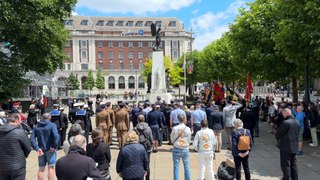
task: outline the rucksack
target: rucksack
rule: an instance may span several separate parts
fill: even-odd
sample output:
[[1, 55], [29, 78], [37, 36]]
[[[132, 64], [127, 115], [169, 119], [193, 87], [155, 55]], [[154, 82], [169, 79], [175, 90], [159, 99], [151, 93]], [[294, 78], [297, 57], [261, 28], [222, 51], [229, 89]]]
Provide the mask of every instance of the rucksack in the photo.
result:
[[246, 133], [246, 129], [244, 129], [244, 133], [240, 135], [238, 142], [238, 150], [242, 151], [246, 150], [250, 150], [250, 136], [247, 136]]
[[147, 151], [150, 150], [151, 150], [152, 145], [150, 141], [146, 135], [145, 132], [146, 129], [144, 129], [142, 130], [137, 128], [136, 131], [137, 135], [138, 133], [139, 139], [139, 143], [143, 145]]

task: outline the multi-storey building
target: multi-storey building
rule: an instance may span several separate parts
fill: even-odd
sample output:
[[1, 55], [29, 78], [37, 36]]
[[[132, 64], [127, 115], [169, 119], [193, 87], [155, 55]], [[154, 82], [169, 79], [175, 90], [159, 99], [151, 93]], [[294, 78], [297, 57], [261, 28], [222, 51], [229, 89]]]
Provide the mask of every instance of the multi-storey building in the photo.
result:
[[162, 29], [162, 34], [160, 47], [163, 51], [165, 56], [169, 56], [174, 62], [185, 53], [191, 50], [192, 38], [192, 34], [184, 29], [184, 24], [177, 18], [149, 18], [127, 17], [94, 17], [74, 16], [65, 21], [65, 27], [71, 32], [71, 38], [66, 45], [65, 52], [67, 57], [62, 70], [64, 74], [68, 74], [72, 72], [77, 75], [81, 89], [85, 81], [89, 69], [93, 70], [94, 77], [99, 68], [102, 70], [105, 82], [105, 90], [109, 93], [119, 94], [125, 91], [130, 92], [138, 92], [145, 94], [147, 89], [147, 85], [141, 75], [141, 70], [146, 59], [150, 57], [153, 51], [153, 47], [156, 39], [151, 34], [150, 25], [153, 23]]

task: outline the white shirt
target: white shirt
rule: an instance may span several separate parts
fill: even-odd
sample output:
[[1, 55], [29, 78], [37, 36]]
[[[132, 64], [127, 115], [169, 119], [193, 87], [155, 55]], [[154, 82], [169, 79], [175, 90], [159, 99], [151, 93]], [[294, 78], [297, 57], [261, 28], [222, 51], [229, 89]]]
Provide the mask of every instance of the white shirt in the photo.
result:
[[[191, 141], [191, 132], [190, 128], [185, 125], [185, 124], [182, 123], [174, 127], [173, 128], [171, 134], [171, 138], [173, 145], [175, 148], [184, 149], [189, 149], [189, 145]], [[182, 133], [183, 133], [179, 138], [177, 137]]]
[[229, 104], [225, 107], [223, 109], [223, 118], [225, 126], [226, 127], [234, 127], [234, 125], [233, 124], [236, 118], [236, 113], [237, 109], [241, 108], [242, 106], [242, 104], [238, 103], [234, 104], [236, 105]]
[[201, 128], [196, 134], [193, 143], [194, 149], [198, 151], [200, 153], [209, 154], [213, 154], [214, 150], [215, 150], [216, 140], [213, 130], [208, 128]]

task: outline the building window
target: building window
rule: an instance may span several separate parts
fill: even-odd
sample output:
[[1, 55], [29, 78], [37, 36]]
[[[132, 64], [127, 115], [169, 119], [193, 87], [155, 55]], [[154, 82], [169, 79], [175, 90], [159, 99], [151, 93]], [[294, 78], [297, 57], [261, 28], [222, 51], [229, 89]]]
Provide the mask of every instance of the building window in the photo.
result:
[[87, 59], [87, 51], [86, 50], [82, 50], [81, 53], [81, 58], [83, 59]]
[[117, 24], [117, 26], [123, 26], [124, 22], [125, 21], [118, 21]]
[[142, 21], [137, 21], [136, 26], [141, 27], [142, 27], [143, 23]]
[[108, 47], [112, 48], [113, 46], [113, 42], [111, 41], [108, 42]]
[[81, 25], [87, 26], [88, 24], [88, 20], [82, 20], [81, 23]]
[[138, 58], [141, 59], [143, 59], [143, 52], [139, 52], [138, 54]]
[[150, 27], [152, 23], [152, 21], [147, 21], [145, 25], [145, 26]]
[[172, 48], [174, 49], [178, 49], [178, 41], [172, 41]]
[[73, 25], [74, 23], [74, 21], [72, 20], [66, 20], [65, 23], [65, 25]]
[[104, 69], [104, 64], [102, 63], [99, 64], [99, 69], [102, 70]]
[[178, 52], [179, 51], [175, 50], [173, 52], [173, 59], [178, 59]]
[[128, 42], [128, 46], [129, 48], [133, 48], [133, 42]]
[[161, 27], [162, 23], [162, 21], [156, 21], [155, 26], [157, 27]]
[[108, 79], [108, 88], [111, 89], [115, 89], [115, 78], [112, 76], [111, 75]]
[[118, 59], [122, 60], [123, 58], [123, 52], [119, 52], [118, 57]]
[[87, 42], [88, 41], [84, 40], [82, 41], [81, 42], [81, 48], [86, 48], [87, 46]]
[[134, 64], [133, 63], [129, 63], [129, 69], [132, 70], [134, 69]]
[[81, 64], [81, 69], [84, 70], [88, 70], [88, 64]]
[[143, 63], [139, 63], [139, 70], [140, 70], [144, 67]]
[[129, 59], [133, 59], [134, 57], [134, 53], [133, 52], [129, 52]]
[[113, 26], [114, 22], [115, 21], [108, 21], [107, 24], [107, 26]]
[[71, 64], [67, 64], [67, 70], [71, 70]]
[[119, 66], [119, 70], [123, 70], [124, 68], [124, 67], [123, 63], [120, 63]]
[[99, 60], [103, 60], [104, 54], [102, 51], [99, 51], [98, 54], [98, 58]]
[[109, 70], [113, 70], [114, 68], [114, 67], [113, 63], [110, 63], [109, 66]]
[[143, 47], [143, 42], [138, 42], [138, 46], [139, 48]]
[[125, 78], [122, 76], [119, 77], [119, 82], [118, 83], [119, 89], [125, 89]]
[[144, 80], [142, 76], [140, 76], [138, 80], [138, 88], [144, 89], [145, 88], [145, 84]]
[[97, 23], [97, 26], [104, 26], [104, 21], [103, 20], [99, 20]]
[[135, 87], [135, 80], [133, 76], [130, 76], [128, 80], [128, 85], [129, 89], [134, 89]]
[[176, 27], [176, 21], [172, 21], [169, 23], [169, 27]]
[[114, 54], [111, 50], [109, 53], [109, 58], [110, 60], [114, 59]]
[[127, 24], [128, 27], [133, 27], [133, 21], [128, 21]]
[[71, 47], [71, 41], [67, 41], [66, 46], [67, 47]]
[[151, 48], [153, 47], [153, 42], [148, 42], [148, 47]]
[[103, 47], [103, 42], [102, 41], [98, 41], [98, 47]]
[[123, 47], [123, 42], [121, 41], [119, 42], [118, 43], [118, 47], [121, 48]]
[[151, 58], [152, 56], [152, 52], [148, 52], [148, 58]]

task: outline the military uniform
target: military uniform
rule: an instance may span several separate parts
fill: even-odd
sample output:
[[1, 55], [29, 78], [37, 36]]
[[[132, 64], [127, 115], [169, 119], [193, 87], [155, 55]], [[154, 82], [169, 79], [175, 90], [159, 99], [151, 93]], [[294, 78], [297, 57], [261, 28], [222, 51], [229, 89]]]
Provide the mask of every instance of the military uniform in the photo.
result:
[[129, 127], [129, 115], [128, 111], [124, 108], [122, 108], [116, 113], [115, 118], [115, 126], [117, 130], [117, 134], [119, 146], [120, 148], [124, 145], [124, 141], [123, 137], [126, 132], [128, 131]]
[[50, 112], [51, 118], [51, 122], [55, 124], [57, 128], [57, 130], [59, 134], [60, 138], [60, 142], [58, 147], [59, 149], [61, 145], [62, 129], [66, 126], [64, 122], [63, 121], [63, 117], [61, 111], [57, 110], [59, 109], [55, 109]]
[[82, 128], [85, 132], [85, 136], [88, 142], [89, 130], [90, 126], [89, 119], [89, 115], [87, 111], [83, 109], [80, 109], [76, 112], [75, 117], [76, 121], [78, 121], [79, 119]]
[[100, 129], [103, 133], [103, 135], [102, 139], [105, 143], [109, 144], [108, 141], [109, 137], [108, 139], [108, 132], [110, 128], [111, 126], [112, 128], [112, 124], [110, 124], [110, 118], [109, 113], [105, 110], [103, 109], [101, 112], [97, 113], [96, 120], [96, 127]]
[[110, 121], [109, 124], [111, 124], [111, 127], [109, 127], [108, 134], [108, 144], [111, 144], [112, 143], [113, 127], [115, 124], [115, 114], [111, 107], [109, 107], [105, 110], [109, 113], [109, 118], [110, 116], [109, 121]]

